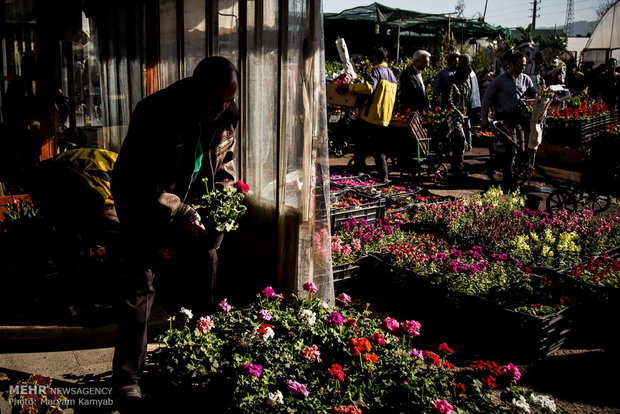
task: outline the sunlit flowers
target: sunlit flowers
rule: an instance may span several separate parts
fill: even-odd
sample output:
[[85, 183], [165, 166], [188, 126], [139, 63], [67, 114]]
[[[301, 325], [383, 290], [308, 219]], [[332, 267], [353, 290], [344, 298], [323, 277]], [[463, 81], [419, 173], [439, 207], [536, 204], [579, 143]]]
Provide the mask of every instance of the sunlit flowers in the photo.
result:
[[408, 321], [410, 320], [403, 322], [402, 327], [403, 331], [404, 331], [411, 336], [415, 337], [420, 335], [421, 324], [419, 322], [415, 321]]
[[321, 362], [320, 352], [318, 349], [317, 345], [312, 345], [312, 347], [307, 347], [302, 351], [302, 355], [305, 359], [309, 361], [313, 361], [316, 360], [317, 362]]
[[262, 324], [257, 327], [256, 331], [263, 341], [265, 342], [275, 336], [275, 334], [272, 328], [272, 325], [264, 323], [260, 323]]
[[270, 311], [266, 309], [263, 309], [259, 311], [259, 316], [266, 321], [270, 321], [272, 319], [272, 315]]
[[518, 368], [518, 367], [511, 363], [501, 367], [501, 374], [508, 380], [514, 382], [518, 381], [521, 377], [521, 374]]
[[270, 299], [283, 299], [283, 294], [276, 294], [272, 287], [270, 286], [266, 286], [262, 292], [265, 298]]
[[240, 368], [245, 374], [250, 375], [257, 377], [257, 378], [261, 376], [262, 372], [262, 366], [257, 364], [247, 363], [242, 363], [241, 365], [240, 363]]
[[230, 304], [229, 305], [226, 298], [225, 298], [218, 304], [221, 309], [225, 312], [229, 312], [231, 309], [232, 308]]
[[310, 326], [314, 326], [314, 325], [316, 321], [316, 314], [312, 311], [308, 309], [301, 309], [298, 314], [298, 318], [303, 322]]
[[370, 352], [372, 348], [370, 343], [367, 338], [361, 337], [363, 338], [354, 338], [350, 339], [349, 343], [349, 347], [352, 355], [356, 356], [362, 353]]
[[305, 282], [302, 288], [310, 293], [315, 293], [319, 290], [318, 289], [317, 285], [313, 282]]
[[432, 413], [441, 414], [450, 414], [453, 412], [454, 408], [448, 401], [441, 399], [437, 399], [433, 404], [432, 409]]
[[288, 382], [287, 380], [287, 387], [291, 395], [303, 395], [306, 399], [309, 395], [309, 393], [304, 385], [298, 382], [293, 380], [289, 380]]
[[278, 390], [274, 393], [270, 392], [268, 394], [268, 404], [273, 406], [278, 405], [280, 405], [284, 404], [284, 401], [282, 392]]
[[342, 366], [340, 364], [334, 363], [330, 369], [328, 371], [329, 375], [339, 381], [343, 381], [344, 379], [344, 374]]
[[196, 326], [200, 333], [205, 334], [211, 330], [214, 326], [214, 322], [211, 320], [210, 316], [205, 316], [207, 317], [202, 317], [197, 320]]
[[334, 326], [338, 326], [343, 325], [344, 321], [344, 319], [342, 315], [338, 312], [331, 312], [326, 321], [326, 325], [327, 324]]
[[348, 303], [351, 302], [351, 297], [347, 294], [343, 292], [339, 294], [338, 299], [340, 301], [344, 303]]
[[386, 317], [382, 322], [381, 328], [385, 330], [394, 334], [397, 334], [399, 330], [400, 325], [398, 321], [390, 317]]
[[192, 311], [183, 307], [182, 307], [180, 311], [180, 313], [184, 315], [187, 319], [191, 319], [193, 318], [193, 314]]

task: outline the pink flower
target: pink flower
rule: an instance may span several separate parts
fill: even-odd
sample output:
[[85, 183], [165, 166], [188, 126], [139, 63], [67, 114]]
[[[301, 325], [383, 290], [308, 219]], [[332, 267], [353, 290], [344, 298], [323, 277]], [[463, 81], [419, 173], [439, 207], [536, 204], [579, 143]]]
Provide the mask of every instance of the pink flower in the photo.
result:
[[519, 380], [521, 378], [521, 374], [518, 368], [518, 367], [511, 363], [501, 367], [501, 371], [502, 375], [508, 379], [509, 381], [513, 381], [515, 382]]
[[414, 348], [408, 353], [412, 358], [418, 358], [423, 361], [424, 361], [424, 355], [422, 350], [418, 350]]
[[264, 296], [268, 299], [272, 297], [275, 293], [272, 287], [271, 286], [267, 286], [262, 292]]
[[242, 363], [241, 365], [240, 363], [240, 368], [248, 375], [252, 375], [258, 377], [262, 374], [262, 366], [258, 364], [246, 363]]
[[205, 316], [207, 317], [203, 317], [199, 318], [196, 324], [197, 329], [203, 334], [205, 334], [209, 331], [214, 327], [214, 323], [213, 322], [209, 316]]
[[339, 326], [343, 324], [344, 323], [344, 319], [342, 315], [340, 313], [336, 312], [332, 312], [327, 319], [326, 322], [335, 326]]
[[385, 343], [384, 337], [378, 332], [376, 332], [370, 336], [369, 337], [370, 340], [376, 344], [380, 345], [384, 345]]
[[311, 293], [315, 293], [319, 290], [318, 289], [317, 285], [313, 282], [305, 282], [303, 286], [304, 290], [305, 290]]
[[315, 359], [319, 362], [321, 362], [320, 353], [317, 346], [313, 345], [312, 347], [308, 347], [303, 350], [302, 352], [302, 356], [306, 359], [310, 361], [314, 360]]
[[219, 304], [220, 308], [225, 312], [229, 312], [231, 309], [231, 305], [227, 303], [227, 299], [223, 299]]
[[419, 322], [415, 321], [404, 321], [402, 325], [403, 330], [407, 332], [410, 335], [415, 337], [416, 336], [420, 335], [421, 324]]
[[445, 400], [439, 399], [438, 399], [433, 403], [432, 412], [432, 413], [441, 414], [451, 414], [454, 408], [452, 405]]
[[394, 334], [398, 333], [400, 325], [398, 321], [390, 317], [386, 317], [382, 322], [382, 328]]
[[343, 292], [338, 296], [338, 300], [339, 300], [344, 303], [348, 303], [351, 302], [351, 297], [345, 293]]
[[267, 321], [270, 321], [272, 318], [272, 316], [269, 310], [268, 310], [263, 309], [259, 311], [259, 316], [263, 319]]
[[291, 395], [297, 395], [301, 394], [305, 397], [307, 398], [309, 394], [304, 385], [298, 382], [293, 380], [289, 380], [287, 383], [287, 387]]

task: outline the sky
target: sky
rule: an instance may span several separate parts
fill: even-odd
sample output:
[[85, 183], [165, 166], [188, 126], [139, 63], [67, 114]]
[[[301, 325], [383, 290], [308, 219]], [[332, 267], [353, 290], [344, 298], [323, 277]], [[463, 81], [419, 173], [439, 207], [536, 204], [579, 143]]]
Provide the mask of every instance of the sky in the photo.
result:
[[[532, 16], [533, 0], [486, 0], [487, 6], [485, 21], [490, 24], [513, 28], [521, 26], [525, 27], [532, 22]], [[419, 12], [444, 14], [454, 12], [458, 0], [430, 0], [423, 1], [401, 0], [378, 0], [377, 2], [386, 6]], [[548, 27], [561, 26], [565, 25], [567, 0], [537, 0], [539, 11], [536, 20], [536, 27]], [[573, 0], [573, 6], [574, 22], [583, 20], [590, 21], [597, 20], [596, 9], [602, 0]], [[372, 4], [375, 0], [323, 0], [323, 11], [337, 13], [345, 9]], [[484, 14], [485, 6], [485, 0], [464, 0], [465, 6], [463, 15], [467, 18], [476, 18]]]

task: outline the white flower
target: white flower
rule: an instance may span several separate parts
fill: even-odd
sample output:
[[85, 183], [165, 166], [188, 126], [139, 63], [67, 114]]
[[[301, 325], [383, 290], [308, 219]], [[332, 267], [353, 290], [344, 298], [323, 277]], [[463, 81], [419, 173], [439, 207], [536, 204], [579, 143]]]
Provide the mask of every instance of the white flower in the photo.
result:
[[268, 401], [269, 405], [280, 405], [284, 404], [283, 397], [283, 395], [279, 390], [274, 393], [269, 392], [268, 397]]
[[329, 304], [327, 302], [323, 301], [322, 300], [319, 304], [320, 307], [324, 309], [329, 309]]
[[524, 396], [520, 396], [519, 400], [513, 399], [512, 401], [512, 405], [513, 409], [518, 409], [526, 413], [530, 413], [530, 407], [526, 400]]
[[301, 309], [298, 315], [299, 319], [306, 322], [308, 325], [312, 326], [315, 324], [316, 320], [316, 314], [310, 310], [306, 309]]
[[551, 398], [547, 396], [543, 395], [531, 394], [530, 399], [531, 402], [536, 405], [543, 409], [547, 410], [551, 412], [556, 412], [557, 409], [555, 401]]
[[192, 319], [193, 318], [193, 314], [192, 311], [183, 307], [182, 307], [180, 311], [180, 313], [185, 315], [188, 319]]
[[266, 333], [262, 335], [262, 338], [264, 342], [267, 342], [267, 340], [274, 337], [275, 335], [275, 334], [272, 328], [268, 327], [264, 330], [266, 330]]

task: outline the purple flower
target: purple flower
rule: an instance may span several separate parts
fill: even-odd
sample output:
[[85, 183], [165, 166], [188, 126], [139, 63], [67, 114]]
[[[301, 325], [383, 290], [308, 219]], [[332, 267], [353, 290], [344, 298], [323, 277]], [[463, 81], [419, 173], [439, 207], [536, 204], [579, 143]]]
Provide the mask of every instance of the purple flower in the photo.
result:
[[418, 350], [414, 348], [407, 354], [409, 355], [413, 358], [419, 358], [420, 360], [424, 361], [423, 351], [422, 350]]
[[272, 316], [269, 310], [267, 310], [263, 309], [259, 311], [259, 316], [266, 321], [270, 321], [272, 318]]
[[298, 382], [293, 380], [289, 380], [287, 383], [287, 387], [291, 395], [297, 395], [301, 394], [306, 398], [307, 398], [309, 394], [304, 385]]
[[336, 312], [331, 312], [326, 321], [326, 323], [331, 324], [335, 326], [339, 326], [343, 324], [344, 323], [344, 319], [342, 315], [340, 313]]
[[229, 312], [231, 309], [231, 305], [227, 303], [227, 299], [223, 299], [219, 304], [220, 308], [225, 312]]
[[243, 363], [239, 365], [241, 366], [240, 367], [244, 372], [245, 374], [260, 377], [262, 373], [262, 366], [257, 364], [247, 363]]

